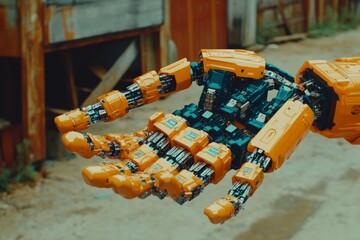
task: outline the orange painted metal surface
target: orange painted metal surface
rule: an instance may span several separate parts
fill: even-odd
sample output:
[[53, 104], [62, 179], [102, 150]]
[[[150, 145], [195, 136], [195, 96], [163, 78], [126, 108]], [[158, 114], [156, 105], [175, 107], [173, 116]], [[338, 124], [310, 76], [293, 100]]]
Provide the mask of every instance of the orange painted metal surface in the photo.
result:
[[189, 127], [188, 127], [178, 134], [171, 140], [171, 144], [183, 147], [189, 151], [192, 155], [195, 155], [206, 146], [209, 142], [208, 135], [206, 132], [202, 131]]
[[272, 172], [281, 167], [285, 160], [288, 159], [302, 139], [307, 133], [312, 125], [314, 118], [314, 114], [309, 106], [298, 101], [288, 100], [275, 114], [250, 142], [248, 146], [248, 151], [253, 152], [257, 149], [261, 149], [265, 151], [265, 155], [271, 158], [272, 162], [271, 167], [267, 172]]
[[192, 79], [191, 81], [190, 66], [190, 62], [188, 62], [186, 58], [184, 58], [160, 69], [159, 74], [165, 74], [170, 76], [174, 76], [176, 81], [176, 91], [180, 91], [189, 88], [191, 85]]
[[310, 69], [318, 76], [325, 81], [328, 86], [332, 88], [338, 97], [333, 121], [334, 125], [331, 129], [320, 130], [314, 126], [312, 128], [313, 131], [322, 135], [330, 138], [343, 137], [349, 141], [356, 144], [357, 142], [356, 138], [359, 138], [360, 126], [360, 58], [339, 58], [334, 61], [325, 61], [321, 60], [317, 61], [306, 61], [299, 71], [296, 77], [296, 81], [300, 82], [300, 76], [306, 69]]
[[128, 104], [127, 100], [124, 94], [116, 90], [115, 90], [108, 93], [104, 94], [96, 99], [97, 102], [101, 102], [106, 112], [108, 117], [107, 121], [112, 121], [127, 114]]
[[139, 171], [143, 171], [157, 160], [158, 158], [157, 154], [147, 145], [145, 144], [143, 144], [136, 150], [129, 154], [129, 158], [136, 164], [139, 169]]
[[264, 174], [261, 168], [257, 165], [253, 163], [247, 162], [245, 162], [232, 178], [232, 182], [233, 184], [237, 182], [247, 182], [251, 187], [251, 189], [250, 196], [254, 195], [253, 194], [263, 181], [264, 177]]
[[225, 221], [229, 219], [235, 215], [235, 208], [232, 202], [237, 203], [239, 202], [239, 200], [233, 196], [227, 195], [226, 198], [219, 199], [206, 208], [204, 210], [204, 214], [208, 216], [209, 220], [214, 224], [224, 223]]
[[160, 119], [154, 123], [154, 127], [159, 131], [165, 134], [170, 140], [174, 138], [174, 136], [187, 127], [187, 125], [186, 120], [178, 116], [176, 116], [172, 114], [167, 114], [167, 115]]
[[234, 73], [236, 76], [241, 77], [258, 79], [262, 78], [264, 73], [265, 67], [265, 62], [264, 58], [251, 51], [241, 50], [232, 50], [228, 49], [216, 50], [202, 49], [201, 52], [202, 57], [204, 66], [204, 72], [207, 73], [211, 69], [223, 70]]
[[61, 133], [63, 133], [71, 131], [77, 131], [85, 129], [88, 127], [88, 122], [90, 121], [90, 117], [86, 116], [85, 112], [80, 110], [81, 109], [74, 109], [74, 110], [56, 117], [54, 121], [57, 128]]
[[202, 181], [196, 176], [195, 177], [194, 173], [187, 170], [182, 170], [175, 176], [172, 174], [167, 174], [168, 178], [170, 179], [166, 179], [166, 174], [162, 174], [160, 178], [160, 182], [165, 184], [163, 184], [158, 186], [160, 189], [164, 189], [168, 192], [169, 196], [173, 198], [174, 199], [178, 198], [182, 192], [187, 197], [191, 198], [193, 193], [192, 194], [193, 190], [204, 185]]
[[178, 53], [178, 58], [188, 57], [189, 61], [196, 61], [200, 50], [204, 48], [227, 48], [227, 37], [226, 0], [198, 0], [196, 1], [188, 0], [182, 1], [170, 1], [170, 21], [171, 37], [174, 41], [176, 45]]
[[16, 0], [13, 4], [5, 5], [0, 5], [0, 56], [15, 57], [20, 56], [20, 52], [19, 43], [20, 33], [18, 27], [18, 19], [16, 5]]
[[230, 149], [226, 146], [218, 143], [213, 142], [209, 144], [209, 145], [199, 152], [197, 154], [195, 157], [195, 162], [201, 161], [206, 163], [210, 165], [215, 172], [214, 177], [212, 180], [212, 183], [215, 184], [222, 180], [226, 173], [230, 170], [232, 158], [231, 157], [231, 153]]

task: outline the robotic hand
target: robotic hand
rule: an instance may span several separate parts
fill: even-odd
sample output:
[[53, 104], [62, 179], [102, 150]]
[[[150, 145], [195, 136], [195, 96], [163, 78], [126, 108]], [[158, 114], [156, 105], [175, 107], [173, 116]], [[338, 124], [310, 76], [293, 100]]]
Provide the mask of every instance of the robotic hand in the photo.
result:
[[[281, 167], [310, 129], [327, 137], [343, 137], [353, 144], [360, 144], [360, 58], [339, 58], [332, 62], [322, 61], [306, 61], [295, 78], [273, 65], [265, 63], [264, 59], [253, 52], [241, 50], [201, 50], [201, 61], [191, 63], [183, 59], [163, 68], [157, 73], [153, 71], [136, 78], [125, 92], [113, 91], [99, 97], [94, 105], [72, 111], [54, 118], [60, 132], [64, 133], [62, 140], [67, 149], [88, 159], [95, 155], [114, 160], [85, 168], [81, 172], [86, 183], [96, 187], [109, 188], [126, 198], [145, 198], [152, 194], [162, 199], [168, 195], [180, 204], [193, 199], [199, 195], [209, 183], [215, 184], [222, 180], [226, 173], [232, 169], [238, 170], [232, 178], [232, 186], [225, 197], [218, 200], [203, 210], [212, 223], [222, 223], [238, 213], [264, 180], [264, 173], [272, 172]], [[198, 105], [191, 104], [170, 114], [158, 112], [151, 116], [146, 127], [132, 134], [109, 134], [102, 136], [78, 132], [99, 121], [111, 121], [125, 115], [131, 109], [153, 102], [166, 95], [188, 88], [194, 80], [204, 87]], [[276, 96], [271, 97], [268, 93], [273, 90], [277, 90]]]

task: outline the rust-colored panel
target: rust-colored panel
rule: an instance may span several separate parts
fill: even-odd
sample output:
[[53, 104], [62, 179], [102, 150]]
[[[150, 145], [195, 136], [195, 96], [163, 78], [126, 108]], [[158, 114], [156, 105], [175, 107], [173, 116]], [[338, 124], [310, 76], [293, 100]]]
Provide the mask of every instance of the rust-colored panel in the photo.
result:
[[15, 148], [13, 136], [12, 126], [8, 126], [0, 131], [0, 140], [2, 151], [4, 164], [6, 168], [7, 167], [11, 168], [15, 167], [15, 161], [14, 163], [15, 157]]
[[23, 97], [22, 102], [24, 136], [31, 141], [31, 152], [32, 150], [34, 160], [41, 160], [45, 158], [45, 103], [44, 80], [44, 59], [43, 46], [42, 17], [43, 9], [42, 0], [36, 0], [32, 1], [24, 0], [20, 0], [19, 5], [21, 20], [20, 26], [22, 39], [21, 48]]
[[179, 59], [185, 57], [192, 61], [198, 60], [198, 54], [201, 49], [208, 48], [227, 48], [226, 12], [226, 0], [198, 0], [196, 1], [190, 0], [184, 1], [171, 1], [170, 11], [171, 15], [171, 36], [177, 47]]
[[16, 57], [20, 55], [19, 46], [19, 33], [17, 27], [17, 17], [16, 8], [13, 7], [15, 6], [7, 6], [3, 5], [5, 6], [0, 6], [0, 56], [15, 57]]
[[12, 124], [0, 130], [0, 169], [3, 167], [11, 168], [15, 167], [16, 153], [16, 146], [21, 143], [22, 139], [21, 126], [20, 124]]
[[4, 169], [5, 165], [5, 163], [3, 155], [2, 142], [0, 138], [0, 171], [2, 171]]

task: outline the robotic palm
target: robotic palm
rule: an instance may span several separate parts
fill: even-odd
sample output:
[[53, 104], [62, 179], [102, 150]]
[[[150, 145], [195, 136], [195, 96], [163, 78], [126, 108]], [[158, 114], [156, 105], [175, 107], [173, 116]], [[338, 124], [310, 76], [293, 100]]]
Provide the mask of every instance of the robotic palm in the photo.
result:
[[[264, 174], [277, 170], [291, 154], [309, 130], [331, 138], [344, 138], [352, 144], [360, 144], [360, 58], [339, 58], [332, 62], [322, 61], [306, 61], [295, 78], [273, 65], [265, 63], [263, 58], [251, 51], [239, 50], [202, 50], [200, 62], [189, 62], [183, 59], [161, 69], [158, 73], [151, 71], [135, 79], [125, 92], [113, 91], [99, 97], [94, 105], [72, 111], [54, 118], [59, 131], [64, 133], [62, 140], [67, 149], [84, 157], [89, 158], [96, 155], [115, 160], [84, 168], [82, 172], [85, 182], [91, 186], [109, 188], [126, 198], [145, 198], [152, 194], [162, 198], [169, 196], [180, 204], [193, 199], [200, 194], [209, 183], [215, 184], [222, 180], [226, 173], [232, 169], [238, 170], [232, 178], [232, 186], [225, 197], [218, 200], [206, 208], [204, 212], [212, 223], [222, 223], [238, 213], [264, 180]], [[111, 121], [123, 116], [130, 110], [155, 101], [162, 97], [189, 88], [193, 80], [204, 87], [198, 105], [192, 104], [166, 115], [162, 112], [158, 112], [151, 116], [146, 127], [132, 134], [107, 134], [103, 136], [77, 132], [98, 121]], [[276, 96], [271, 98], [268, 92], [277, 90]]]

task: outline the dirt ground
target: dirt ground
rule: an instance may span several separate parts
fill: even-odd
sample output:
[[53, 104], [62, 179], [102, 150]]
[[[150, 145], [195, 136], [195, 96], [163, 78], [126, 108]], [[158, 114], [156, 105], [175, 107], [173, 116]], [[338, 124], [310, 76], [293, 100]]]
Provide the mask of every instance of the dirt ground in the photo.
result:
[[[65, 161], [49, 161], [47, 165], [48, 177], [40, 181], [35, 187], [23, 186], [11, 194], [2, 195], [0, 202], [0, 239], [8, 240], [53, 239], [213, 239], [333, 239], [359, 239], [360, 208], [358, 204], [360, 197], [360, 146], [352, 146], [342, 139], [329, 139], [310, 133], [303, 141], [295, 152], [279, 171], [266, 175], [264, 183], [252, 198], [246, 203], [246, 209], [236, 217], [222, 225], [212, 225], [203, 213], [203, 208], [226, 194], [231, 184], [231, 171], [220, 184], [210, 186], [195, 200], [180, 206], [170, 199], [160, 200], [152, 196], [145, 200], [126, 200], [114, 194], [111, 190], [91, 188], [83, 183], [80, 173], [82, 167], [99, 162], [102, 159], [85, 160], [79, 157]], [[332, 59], [342, 56], [360, 56], [360, 29], [343, 33], [333, 37], [318, 39], [308, 39], [302, 42], [279, 45], [277, 49], [267, 49], [260, 53], [268, 62], [279, 66], [294, 75], [304, 61], [310, 59]], [[190, 90], [171, 96], [157, 103], [133, 111], [126, 117], [113, 123], [96, 125], [89, 130], [99, 134], [109, 132], [128, 132], [136, 130], [146, 124], [148, 116], [157, 110], [169, 112], [191, 102], [196, 102], [201, 89], [193, 85]]]

